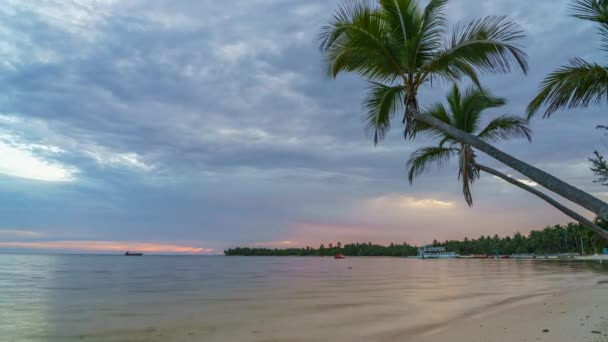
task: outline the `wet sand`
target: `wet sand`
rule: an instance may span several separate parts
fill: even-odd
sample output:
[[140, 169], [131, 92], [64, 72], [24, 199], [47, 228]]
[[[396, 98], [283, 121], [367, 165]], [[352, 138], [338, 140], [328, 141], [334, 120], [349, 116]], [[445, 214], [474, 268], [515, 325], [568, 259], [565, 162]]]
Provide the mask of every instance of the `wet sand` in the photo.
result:
[[424, 334], [415, 341], [426, 342], [443, 341], [466, 342], [506, 342], [529, 341], [576, 342], [582, 341], [599, 342], [608, 341], [608, 285], [598, 284], [597, 288], [565, 293], [556, 293], [538, 298], [531, 302], [503, 308], [490, 313], [452, 322], [439, 331]]
[[[374, 329], [357, 323], [343, 324], [338, 319], [330, 334], [312, 330], [304, 332], [297, 326], [312, 325], [319, 322], [297, 322], [272, 328], [266, 327], [262, 324], [257, 327], [245, 328], [238, 325], [208, 325], [203, 322], [193, 325], [189, 324], [170, 328], [150, 328], [134, 331], [120, 331], [92, 336], [87, 339], [110, 341], [170, 341], [174, 342], [197, 341], [254, 341], [258, 342], [281, 341], [297, 342], [310, 341], [325, 341], [329, 338], [333, 341], [375, 341], [384, 342], [403, 341], [436, 342], [440, 341], [463, 342], [508, 342], [527, 341], [578, 342], [608, 342], [608, 285], [600, 285], [596, 288], [583, 290], [575, 292], [546, 294], [525, 298], [515, 298], [483, 311], [471, 313], [469, 317], [457, 317], [448, 321], [432, 323], [419, 326], [415, 329], [401, 329], [392, 322], [383, 325], [376, 325]], [[353, 330], [359, 330], [360, 338], [352, 336]], [[325, 317], [328, 325], [332, 324], [329, 317]], [[382, 318], [383, 313], [377, 312], [378, 319]], [[322, 308], [319, 308], [319, 316], [323, 317]], [[356, 311], [366, 308], [351, 308]]]

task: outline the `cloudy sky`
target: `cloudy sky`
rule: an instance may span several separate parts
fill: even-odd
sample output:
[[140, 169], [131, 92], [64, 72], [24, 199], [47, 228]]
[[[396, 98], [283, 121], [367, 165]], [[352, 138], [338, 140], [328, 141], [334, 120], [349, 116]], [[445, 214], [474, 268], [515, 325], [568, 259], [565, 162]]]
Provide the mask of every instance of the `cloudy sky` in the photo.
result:
[[[365, 83], [349, 74], [332, 81], [324, 77], [315, 36], [337, 6], [337, 1], [265, 0], [231, 1], [191, 0], [53, 0], [39, 1], [5, 0], [0, 12], [0, 251], [70, 251], [113, 252], [135, 249], [151, 252], [216, 253], [235, 245], [273, 246], [312, 245], [331, 241], [420, 242], [494, 234], [508, 234], [568, 221], [567, 217], [528, 194], [486, 175], [473, 188], [475, 204], [469, 209], [462, 198], [454, 164], [420, 178], [411, 187], [406, 180], [405, 162], [410, 152], [430, 141], [404, 142], [398, 128], [377, 148], [363, 132], [361, 103]], [[508, 105], [488, 116], [506, 113], [521, 114], [545, 74], [575, 56], [602, 61], [594, 26], [568, 17], [568, 1], [451, 0], [447, 11], [451, 24], [491, 14], [508, 15], [525, 28], [531, 73], [486, 77], [481, 81], [495, 93], [508, 98]], [[608, 189], [594, 183], [586, 158], [605, 143], [594, 126], [607, 123], [601, 108], [555, 114], [551, 120], [533, 119], [534, 142], [514, 141], [499, 147], [606, 200]], [[443, 99], [449, 85], [435, 84], [421, 93], [423, 107]], [[480, 159], [514, 176], [521, 177], [481, 155]]]

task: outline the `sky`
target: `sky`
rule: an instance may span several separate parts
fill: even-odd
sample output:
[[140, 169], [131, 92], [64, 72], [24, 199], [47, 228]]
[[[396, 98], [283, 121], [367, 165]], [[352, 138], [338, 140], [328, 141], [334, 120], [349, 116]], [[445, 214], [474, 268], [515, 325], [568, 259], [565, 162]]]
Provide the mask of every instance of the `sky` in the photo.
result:
[[[405, 164], [410, 152], [433, 141], [423, 139], [404, 141], [398, 125], [377, 148], [363, 130], [361, 102], [367, 84], [360, 78], [346, 74], [333, 81], [324, 75], [317, 40], [318, 32], [338, 6], [338, 1], [288, 0], [213, 1], [209, 0], [31, 0], [5, 0], [0, 9], [0, 252], [73, 252], [114, 253], [133, 250], [155, 253], [217, 254], [233, 246], [283, 247], [312, 245], [331, 242], [421, 243], [441, 240], [520, 232], [569, 221], [567, 217], [540, 200], [487, 174], [473, 186], [474, 206], [469, 209], [462, 196], [455, 162], [407, 183]], [[488, 118], [505, 113], [521, 115], [545, 75], [575, 56], [605, 62], [594, 25], [569, 17], [568, 0], [485, 0], [450, 0], [447, 10], [450, 25], [489, 15], [507, 15], [521, 25], [528, 36], [522, 45], [529, 56], [530, 72], [481, 77], [484, 85], [509, 101], [505, 107], [487, 113]], [[497, 147], [607, 201], [608, 189], [594, 182], [587, 159], [595, 149], [605, 149], [606, 138], [594, 126], [607, 123], [601, 107], [557, 113], [550, 119], [532, 119], [533, 140], [502, 143]], [[438, 83], [419, 92], [422, 108], [443, 100], [451, 85]], [[520, 179], [524, 178], [479, 153], [479, 161]]]

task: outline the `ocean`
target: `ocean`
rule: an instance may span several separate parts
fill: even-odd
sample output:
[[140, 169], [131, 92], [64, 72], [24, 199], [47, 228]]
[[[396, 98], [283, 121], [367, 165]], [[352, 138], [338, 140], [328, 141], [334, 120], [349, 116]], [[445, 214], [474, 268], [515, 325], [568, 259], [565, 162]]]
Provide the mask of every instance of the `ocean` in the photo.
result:
[[595, 262], [520, 260], [423, 260], [400, 258], [348, 258], [344, 260], [329, 258], [299, 257], [150, 256], [128, 257], [117, 255], [46, 255], [0, 254], [0, 341], [394, 341], [436, 331], [461, 320], [474, 318], [513, 305], [556, 293], [585, 290], [608, 280], [608, 265]]

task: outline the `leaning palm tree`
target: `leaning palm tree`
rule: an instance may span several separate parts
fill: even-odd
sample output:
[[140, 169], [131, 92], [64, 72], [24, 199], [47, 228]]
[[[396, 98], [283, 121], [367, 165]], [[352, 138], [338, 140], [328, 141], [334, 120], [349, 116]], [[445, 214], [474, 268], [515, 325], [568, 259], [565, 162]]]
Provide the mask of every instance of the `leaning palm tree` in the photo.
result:
[[518, 44], [524, 36], [520, 27], [507, 18], [493, 16], [475, 20], [468, 24], [456, 26], [450, 38], [446, 39], [446, 18], [443, 12], [448, 0], [430, 0], [423, 9], [416, 0], [379, 0], [373, 3], [365, 0], [345, 0], [320, 35], [320, 47], [327, 66], [327, 74], [335, 78], [340, 72], [354, 72], [369, 80], [370, 89], [364, 102], [367, 113], [367, 130], [373, 137], [375, 144], [379, 142], [390, 128], [391, 122], [396, 113], [403, 112], [404, 135], [413, 139], [416, 124], [421, 122], [445, 132], [450, 136], [483, 152], [521, 173], [541, 185], [607, 219], [608, 215], [608, 204], [552, 176], [497, 149], [478, 137], [455, 128], [436, 118], [419, 111], [418, 92], [426, 85], [431, 86], [434, 80], [445, 80], [452, 83], [466, 77], [479, 86], [479, 73], [506, 73], [515, 68], [527, 71], [527, 57]]
[[[454, 139], [446, 133], [431, 126], [419, 123], [416, 127], [416, 133], [430, 135], [439, 141], [438, 146], [423, 147], [412, 153], [407, 163], [409, 169], [408, 176], [410, 183], [418, 176], [426, 172], [434, 166], [444, 166], [452, 157], [458, 157], [458, 176], [462, 184], [462, 189], [465, 200], [470, 207], [473, 202], [470, 186], [480, 177], [481, 171], [498, 177], [541, 198], [582, 225], [608, 239], [608, 232], [581, 215], [566, 207], [545, 194], [524, 183], [490, 167], [478, 163], [472, 146]], [[522, 138], [531, 139], [531, 133], [524, 118], [511, 115], [503, 115], [491, 120], [483, 129], [481, 125], [482, 115], [488, 109], [502, 107], [505, 103], [505, 99], [492, 96], [487, 90], [476, 88], [469, 88], [463, 94], [455, 84], [447, 98], [448, 108], [440, 103], [433, 106], [426, 110], [425, 114], [436, 118], [455, 128], [473, 135], [480, 139], [490, 142], [498, 142], [513, 138]]]
[[[538, 93], [528, 106], [527, 111], [529, 117], [535, 115], [541, 108], [545, 106], [544, 116], [548, 117], [556, 111], [562, 109], [570, 109], [580, 107], [585, 108], [591, 104], [608, 102], [608, 65], [602, 65], [579, 58], [572, 58], [568, 65], [564, 66], [549, 74], [542, 83]], [[600, 35], [603, 42], [603, 50], [608, 51], [608, 0], [574, 0], [572, 7], [574, 17], [600, 24]]]

